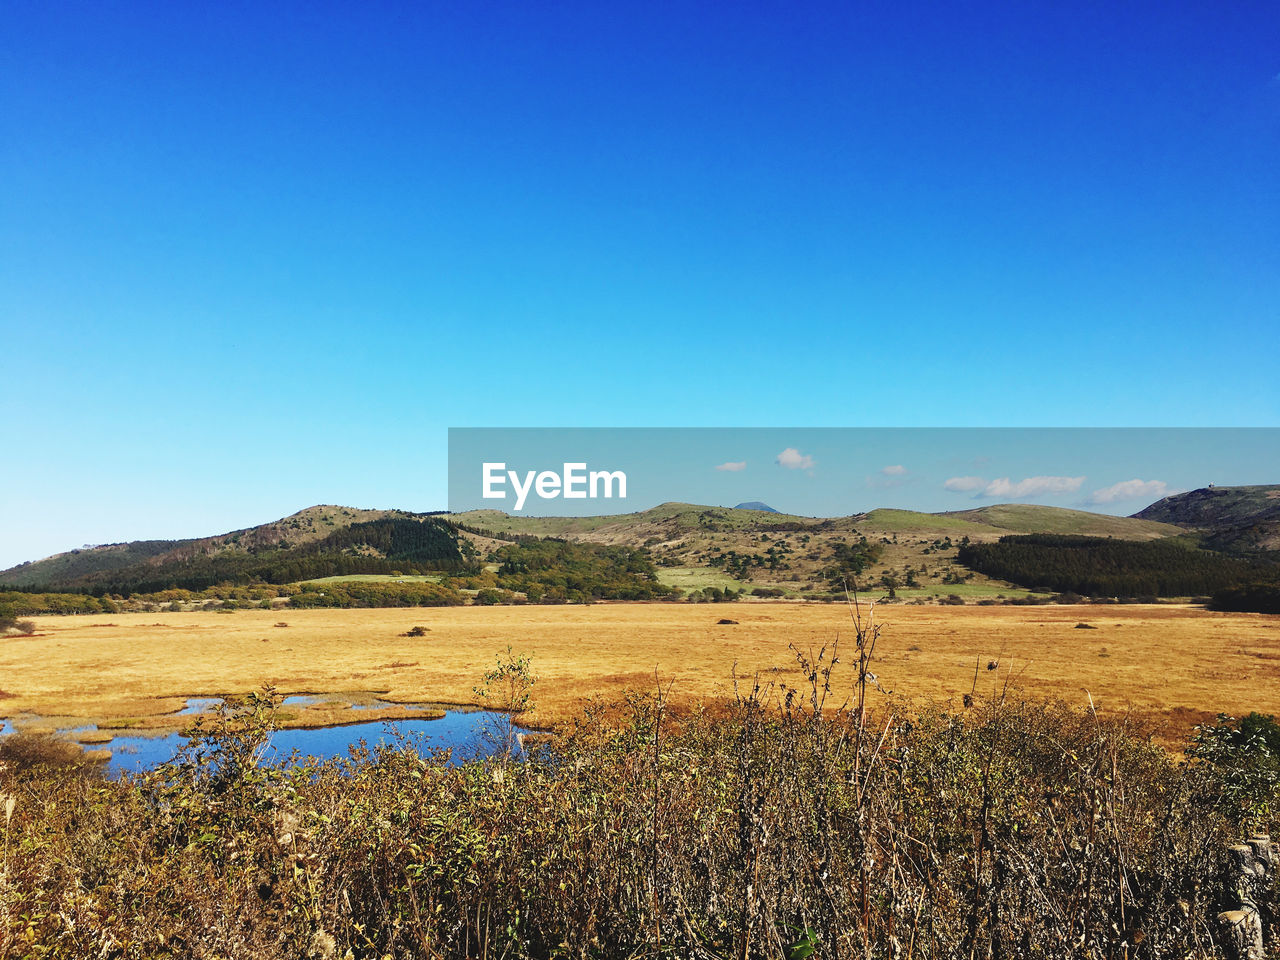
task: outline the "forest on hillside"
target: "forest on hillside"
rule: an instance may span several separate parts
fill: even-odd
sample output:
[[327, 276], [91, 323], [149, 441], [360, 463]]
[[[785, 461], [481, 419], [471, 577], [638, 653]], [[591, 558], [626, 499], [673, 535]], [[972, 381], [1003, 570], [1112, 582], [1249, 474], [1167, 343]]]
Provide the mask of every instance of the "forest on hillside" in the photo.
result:
[[43, 590], [125, 596], [174, 589], [201, 591], [219, 584], [287, 584], [321, 577], [363, 574], [421, 573], [472, 569], [469, 547], [447, 521], [429, 516], [417, 518], [387, 518], [353, 524], [315, 541], [294, 546], [282, 541], [268, 547], [200, 552], [189, 547], [123, 567], [30, 587]]
[[998, 542], [963, 545], [957, 555], [958, 562], [984, 575], [1033, 589], [1076, 593], [1088, 596], [1143, 597], [1198, 596], [1261, 580], [1280, 578], [1280, 566], [1273, 561], [1233, 557], [1200, 548], [1179, 540], [1134, 541], [1069, 535], [1033, 534], [1002, 537]]

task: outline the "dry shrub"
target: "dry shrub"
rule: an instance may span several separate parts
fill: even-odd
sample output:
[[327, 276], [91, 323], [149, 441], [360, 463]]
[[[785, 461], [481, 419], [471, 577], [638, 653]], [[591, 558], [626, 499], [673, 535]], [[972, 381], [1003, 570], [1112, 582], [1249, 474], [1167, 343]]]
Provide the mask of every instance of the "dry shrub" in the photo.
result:
[[350, 761], [268, 770], [256, 762], [274, 704], [257, 697], [200, 731], [178, 763], [130, 780], [100, 783], [50, 776], [34, 765], [9, 775], [23, 798], [16, 811], [0, 929], [0, 955], [237, 956], [467, 957], [1014, 957], [1187, 957], [1212, 952], [1216, 862], [1224, 842], [1265, 821], [1275, 797], [1235, 790], [1232, 771], [1196, 756], [1177, 763], [1140, 729], [1052, 703], [994, 699], [960, 716], [939, 710], [867, 709], [875, 630], [860, 630], [855, 661], [859, 681], [850, 692], [830, 688], [835, 650], [802, 658], [808, 690], [745, 684], [729, 708], [669, 717], [664, 691], [590, 709], [555, 741], [524, 761], [492, 760], [453, 764], [414, 745], [354, 753]]
[[47, 733], [34, 733], [18, 732], [0, 738], [0, 770], [7, 771], [10, 776], [22, 776], [37, 773], [49, 774], [61, 772], [71, 772], [83, 774], [97, 773], [99, 765], [87, 758], [83, 750], [75, 744]]

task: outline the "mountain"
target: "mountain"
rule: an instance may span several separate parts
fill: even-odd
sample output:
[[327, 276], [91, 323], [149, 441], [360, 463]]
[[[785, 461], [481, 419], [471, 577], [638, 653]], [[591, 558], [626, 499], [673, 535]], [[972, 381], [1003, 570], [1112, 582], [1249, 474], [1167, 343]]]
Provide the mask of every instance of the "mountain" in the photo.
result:
[[762, 501], [747, 501], [736, 505], [734, 509], [743, 510], [751, 510], [770, 513], [778, 513], [778, 511]]
[[1208, 487], [1166, 497], [1137, 513], [1134, 518], [1175, 524], [1202, 533], [1204, 545], [1214, 549], [1236, 553], [1280, 550], [1280, 484], [1224, 487]]
[[271, 583], [286, 583], [330, 575], [404, 572], [461, 568], [465, 565], [464, 550], [454, 527], [437, 516], [394, 510], [366, 510], [320, 504], [280, 520], [211, 537], [173, 541], [150, 541], [89, 547], [0, 571], [0, 586], [39, 587], [54, 590], [90, 590], [110, 593], [151, 592], [172, 587], [200, 590], [221, 582], [244, 583], [259, 580]]
[[726, 571], [722, 584], [741, 586], [748, 579], [753, 587], [779, 588], [788, 593], [827, 589], [833, 568], [866, 585], [887, 577], [941, 590], [965, 577], [970, 583], [997, 583], [956, 563], [957, 553], [963, 542], [990, 543], [1008, 535], [1030, 532], [1063, 533], [1141, 541], [1186, 534], [1182, 527], [1156, 522], [1049, 507], [1005, 503], [958, 513], [929, 513], [885, 508], [839, 518], [811, 518], [750, 509], [710, 507], [684, 503], [666, 503], [649, 510], [623, 515], [583, 517], [524, 517], [484, 509], [450, 516], [465, 529], [502, 537], [531, 536], [646, 547], [671, 582], [701, 583], [710, 572]]
[[58, 554], [43, 560], [23, 563], [0, 573], [0, 585], [30, 587], [56, 583], [68, 583], [124, 569], [193, 542], [189, 540], [156, 540], [89, 546]]
[[445, 516], [321, 505], [266, 524], [204, 538], [115, 544], [76, 550], [0, 572], [0, 586], [119, 593], [145, 593], [176, 587], [198, 590], [220, 583], [290, 583], [327, 576], [394, 575], [466, 569], [523, 536], [647, 550], [667, 583], [780, 589], [788, 595], [827, 591], [844, 577], [865, 585], [887, 579], [945, 592], [960, 583], [1002, 585], [957, 563], [958, 550], [967, 543], [992, 543], [1012, 533], [1068, 534], [1144, 541], [1184, 535], [1184, 528], [1147, 517], [1125, 518], [1052, 507], [1007, 504], [936, 514], [886, 508], [843, 517], [817, 518], [783, 514], [755, 502], [728, 508], [674, 502], [629, 514], [580, 517], [525, 517], [486, 509]]

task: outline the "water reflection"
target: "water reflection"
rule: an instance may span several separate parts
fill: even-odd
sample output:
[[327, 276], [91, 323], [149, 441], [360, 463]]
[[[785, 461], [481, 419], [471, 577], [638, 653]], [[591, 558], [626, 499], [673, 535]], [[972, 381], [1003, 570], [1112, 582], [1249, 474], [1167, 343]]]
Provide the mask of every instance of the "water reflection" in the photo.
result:
[[194, 715], [215, 711], [223, 702], [223, 698], [214, 697], [212, 698], [187, 698], [185, 707], [182, 710], [178, 711], [178, 715]]
[[[347, 756], [351, 747], [363, 741], [372, 749], [380, 744], [395, 744], [395, 731], [421, 750], [452, 750], [450, 762], [455, 765], [465, 761], [506, 751], [506, 731], [523, 734], [527, 731], [512, 725], [506, 715], [495, 711], [471, 710], [450, 710], [440, 719], [409, 719], [391, 722], [377, 721], [318, 728], [277, 730], [271, 736], [265, 760], [270, 763], [287, 760], [293, 752], [322, 759]], [[187, 739], [178, 733], [154, 737], [132, 736], [118, 737], [104, 746], [112, 750], [108, 770], [111, 776], [150, 769], [172, 759]], [[519, 742], [514, 745], [515, 756], [521, 754]]]

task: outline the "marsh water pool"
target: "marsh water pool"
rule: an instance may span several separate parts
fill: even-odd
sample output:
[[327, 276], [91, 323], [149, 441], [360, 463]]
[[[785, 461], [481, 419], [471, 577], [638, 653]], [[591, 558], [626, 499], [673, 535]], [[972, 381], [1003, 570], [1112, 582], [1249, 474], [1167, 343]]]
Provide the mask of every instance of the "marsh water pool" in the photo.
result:
[[[437, 719], [380, 720], [306, 729], [281, 729], [271, 733], [264, 759], [267, 763], [287, 762], [293, 755], [326, 759], [346, 757], [350, 750], [363, 742], [370, 749], [403, 741], [421, 750], [451, 750], [449, 763], [456, 764], [506, 751], [503, 733], [509, 729], [514, 733], [525, 734], [533, 731], [511, 725], [507, 716], [501, 712], [474, 709], [442, 708], [445, 714]], [[180, 732], [153, 736], [123, 735], [89, 748], [111, 751], [105, 767], [109, 776], [117, 777], [124, 773], [148, 770], [171, 760], [188, 740]], [[180, 714], [189, 715], [205, 712], [218, 704], [212, 699], [193, 699]], [[91, 725], [58, 729], [60, 735], [74, 734], [97, 728]], [[14, 732], [14, 724], [9, 720], [0, 719], [0, 736]], [[523, 753], [517, 741], [512, 747], [516, 756]], [[413, 706], [426, 710], [435, 708], [426, 704]]]

